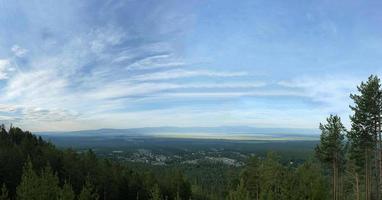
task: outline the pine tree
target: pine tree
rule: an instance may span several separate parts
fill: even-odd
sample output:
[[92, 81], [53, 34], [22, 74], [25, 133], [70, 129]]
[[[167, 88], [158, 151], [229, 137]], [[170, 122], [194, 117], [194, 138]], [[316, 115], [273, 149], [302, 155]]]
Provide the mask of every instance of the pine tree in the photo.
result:
[[152, 190], [151, 191], [151, 198], [149, 199], [154, 200], [162, 200], [162, 198], [159, 186], [158, 184], [155, 184]]
[[[350, 97], [354, 102], [354, 106], [350, 106], [351, 110], [355, 113], [350, 117], [352, 124], [351, 130], [347, 136], [350, 142], [350, 149], [351, 157], [355, 162], [356, 165], [363, 168], [361, 172], [362, 172], [364, 176], [365, 196], [365, 200], [371, 199], [372, 191], [372, 169], [376, 170], [378, 167], [378, 160], [380, 156], [379, 149], [375, 147], [380, 146], [380, 126], [381, 98], [380, 81], [377, 76], [370, 76], [367, 82], [363, 82], [357, 87], [359, 94], [351, 94]], [[375, 184], [378, 188], [379, 181]], [[373, 167], [373, 162], [376, 167]], [[379, 172], [380, 170], [375, 171]]]
[[[310, 161], [305, 161], [302, 165], [298, 167], [295, 173], [295, 180], [294, 191], [290, 191], [289, 194], [295, 199], [301, 199], [317, 200], [328, 199], [329, 196], [327, 191], [327, 187], [326, 180], [322, 174], [321, 167], [317, 164]], [[294, 182], [289, 182], [292, 183]]]
[[340, 117], [334, 115], [330, 115], [327, 119], [327, 124], [320, 124], [321, 135], [320, 138], [320, 144], [315, 148], [317, 158], [323, 163], [331, 165], [332, 177], [332, 192], [334, 200], [340, 199], [340, 181], [341, 165], [343, 161], [344, 157], [344, 142], [345, 128], [342, 123]]
[[8, 191], [5, 185], [6, 184], [3, 184], [1, 190], [0, 196], [0, 200], [9, 200], [10, 199], [9, 196]]
[[180, 196], [179, 192], [177, 192], [175, 197], [174, 200], [182, 200]]
[[235, 190], [234, 191], [230, 191], [228, 195], [227, 200], [249, 200], [251, 199], [248, 191], [246, 190], [244, 181], [245, 180], [241, 179], [239, 184]]
[[71, 185], [69, 183], [65, 182], [61, 190], [60, 191], [58, 198], [58, 200], [73, 200], [75, 199], [75, 195]]
[[23, 172], [20, 185], [17, 188], [17, 192], [16, 190], [17, 196], [17, 200], [40, 200], [39, 187], [40, 181], [39, 183], [39, 178], [34, 171], [33, 168], [30, 158], [27, 162], [23, 169]]
[[245, 186], [248, 191], [250, 195], [251, 199], [258, 200], [260, 197], [261, 182], [261, 178], [260, 165], [261, 163], [258, 157], [252, 157], [241, 174], [242, 179], [244, 180]]
[[345, 182], [345, 199], [349, 199], [360, 200], [361, 196], [360, 187], [359, 166], [358, 168], [355, 164], [355, 161], [351, 159], [347, 159], [349, 160], [346, 162], [345, 172], [346, 174], [344, 182]]
[[99, 197], [95, 190], [95, 188], [90, 182], [88, 177], [83, 187], [81, 192], [78, 197], [78, 200], [98, 200], [99, 198]]
[[281, 199], [282, 199], [283, 194], [283, 190], [281, 189], [285, 186], [284, 185], [283, 179], [285, 179], [286, 170], [285, 169], [280, 163], [280, 159], [278, 155], [277, 154], [273, 152], [269, 152], [266, 159], [262, 162], [261, 170], [260, 175], [261, 173], [261, 188], [260, 199], [274, 200]]
[[60, 192], [59, 181], [57, 175], [55, 175], [52, 171], [51, 167], [48, 165], [41, 173], [39, 189], [40, 195], [40, 199], [42, 200], [46, 200], [57, 199]]

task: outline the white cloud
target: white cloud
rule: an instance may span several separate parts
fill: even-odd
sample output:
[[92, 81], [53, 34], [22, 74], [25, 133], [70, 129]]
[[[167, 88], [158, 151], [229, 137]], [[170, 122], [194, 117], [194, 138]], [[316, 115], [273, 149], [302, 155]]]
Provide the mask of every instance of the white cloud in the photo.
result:
[[286, 81], [280, 81], [278, 84], [285, 87], [295, 89], [300, 89], [305, 95], [309, 97], [313, 100], [318, 102], [322, 102], [334, 106], [343, 105], [344, 102], [349, 102], [350, 99], [349, 96], [351, 92], [355, 92], [357, 85], [362, 81], [358, 78], [352, 77], [341, 77], [325, 76], [320, 78], [314, 77], [300, 77], [292, 80]]
[[22, 113], [23, 117], [22, 120], [29, 121], [38, 121], [42, 122], [49, 121], [57, 121], [72, 120], [78, 117], [78, 113], [74, 111], [62, 109], [46, 109], [38, 107], [25, 107], [22, 109]]
[[[352, 114], [348, 106], [353, 103], [349, 96], [352, 93], [356, 93], [357, 87], [362, 81], [359, 77], [345, 76], [333, 76], [311, 77], [302, 77], [296, 78], [292, 80], [279, 82], [279, 85], [287, 88], [288, 89], [297, 90], [306, 97], [317, 103], [324, 104], [317, 107], [322, 108], [316, 112], [327, 114], [335, 114], [339, 115], [342, 119], [346, 126], [350, 126], [349, 118], [348, 116]], [[324, 120], [324, 116], [321, 120]]]
[[146, 57], [135, 62], [131, 64], [126, 67], [128, 69], [153, 69], [167, 67], [178, 67], [186, 65], [186, 63], [182, 61], [178, 58], [176, 58], [172, 55], [168, 54], [163, 54], [161, 55], [157, 55]]
[[0, 104], [0, 112], [14, 112], [18, 110], [19, 108], [18, 106], [9, 104]]
[[[252, 96], [257, 95], [261, 96], [272, 95], [272, 94], [272, 92], [262, 93], [260, 92], [256, 94], [255, 92], [234, 92], [220, 93], [202, 92], [198, 93], [192, 92], [185, 92], [179, 93], [170, 91], [180, 89], [186, 90], [187, 89], [196, 89], [200, 90], [209, 89], [224, 89], [228, 90], [243, 89], [250, 89], [262, 87], [266, 86], [266, 83], [262, 82], [232, 83], [188, 83], [184, 84], [174, 83], [151, 83], [149, 82], [145, 83], [123, 82], [114, 82], [116, 83], [105, 84], [102, 88], [98, 88], [85, 94], [86, 98], [97, 99], [109, 99], [113, 98], [126, 97], [141, 96], [142, 99], [148, 96], [163, 97], [197, 97], [224, 96]], [[279, 94], [278, 92], [273, 95]]]
[[139, 75], [132, 77], [132, 80], [143, 81], [152, 81], [161, 80], [174, 79], [192, 77], [232, 77], [245, 76], [249, 74], [245, 72], [222, 72], [203, 70], [182, 70], [178, 69], [176, 70], [172, 70], [166, 71], [147, 74]]
[[18, 45], [13, 45], [11, 49], [11, 50], [14, 54], [16, 57], [24, 57], [28, 51], [27, 49], [23, 48]]
[[91, 50], [97, 53], [101, 52], [108, 47], [120, 44], [126, 37], [126, 34], [122, 31], [115, 27], [111, 26], [107, 26], [103, 28], [99, 28], [92, 31], [88, 34], [88, 37], [93, 39], [90, 42], [90, 46]]
[[0, 59], [0, 80], [8, 79], [9, 77], [9, 73], [13, 72], [16, 69], [12, 67], [10, 60], [6, 59]]
[[304, 94], [300, 92], [286, 91], [275, 90], [271, 90], [269, 91], [257, 91], [235, 92], [234, 91], [228, 92], [182, 92], [166, 93], [158, 94], [159, 97], [168, 97], [175, 98], [173, 97], [184, 98], [188, 98], [186, 97], [193, 98], [222, 98], [243, 97], [269, 97], [276, 96], [274, 97], [291, 96], [298, 96], [303, 98]]
[[5, 88], [5, 93], [4, 97], [9, 99], [16, 98], [21, 98], [21, 99], [25, 98], [29, 101], [34, 101], [40, 99], [55, 97], [64, 89], [67, 84], [65, 80], [60, 78], [54, 71], [48, 70], [41, 70], [37, 71], [32, 71], [28, 72], [20, 73], [14, 76], [7, 84]]
[[30, 105], [12, 104], [0, 104], [0, 113], [1, 111], [0, 120], [4, 123], [11, 124], [9, 123], [23, 124], [28, 123], [43, 124], [48, 122], [51, 123], [71, 120], [75, 120], [79, 117], [79, 113], [71, 110], [61, 109], [48, 109], [34, 106]]

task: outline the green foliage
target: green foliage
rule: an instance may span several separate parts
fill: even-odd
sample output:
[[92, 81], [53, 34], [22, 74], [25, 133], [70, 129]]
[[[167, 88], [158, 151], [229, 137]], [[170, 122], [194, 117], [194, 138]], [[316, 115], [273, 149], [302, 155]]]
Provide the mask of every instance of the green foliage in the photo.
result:
[[71, 186], [71, 185], [66, 182], [65, 182], [62, 188], [59, 192], [58, 196], [58, 200], [73, 200], [75, 199], [75, 195], [73, 190]]
[[320, 138], [320, 144], [316, 148], [316, 155], [318, 159], [325, 163], [332, 164], [333, 161], [341, 162], [343, 158], [344, 154], [344, 139], [346, 130], [341, 121], [340, 117], [334, 115], [330, 115], [327, 119], [327, 124], [320, 124], [321, 135]]
[[17, 188], [17, 199], [20, 200], [39, 200], [40, 198], [40, 183], [39, 178], [35, 172], [34, 172], [32, 164], [30, 160], [28, 160], [28, 161], [24, 167], [20, 185]]
[[327, 119], [327, 124], [320, 124], [321, 135], [320, 136], [320, 144], [315, 148], [316, 153], [316, 157], [324, 164], [330, 167], [332, 174], [332, 195], [334, 199], [338, 199], [341, 196], [342, 192], [341, 184], [342, 178], [341, 174], [343, 170], [344, 158], [345, 151], [344, 146], [344, 139], [346, 130], [341, 121], [340, 117], [334, 115], [330, 115]]
[[162, 197], [158, 183], [157, 185], [156, 183], [151, 191], [151, 196], [150, 200], [162, 200]]
[[259, 199], [260, 196], [259, 196], [262, 183], [261, 182], [262, 172], [260, 167], [261, 163], [261, 159], [260, 161], [259, 158], [254, 156], [249, 159], [249, 161], [244, 169], [241, 174], [242, 179], [246, 188], [249, 192], [251, 198], [254, 199]]
[[262, 185], [262, 189], [261, 198], [263, 199], [267, 199], [271, 200], [275, 199], [282, 199], [282, 198], [284, 194], [284, 188], [283, 181], [287, 174], [284, 167], [280, 164], [278, 155], [272, 152], [270, 152], [265, 160], [263, 161], [263, 165], [261, 171], [262, 175], [261, 179]]
[[[362, 82], [357, 88], [358, 90], [358, 94], [351, 94], [351, 99], [355, 102], [350, 107], [354, 114], [350, 117], [351, 121], [351, 130], [347, 135], [349, 140], [350, 148], [349, 150], [350, 158], [354, 163], [356, 167], [353, 175], [359, 177], [358, 174], [363, 175], [364, 195], [365, 199], [367, 200], [371, 199], [374, 194], [378, 197], [375, 198], [380, 198], [381, 192], [380, 186], [381, 182], [381, 172], [382, 174], [381, 164], [377, 164], [378, 160], [381, 160], [381, 142], [381, 128], [382, 94], [380, 80], [377, 76], [372, 75], [366, 82]], [[361, 192], [360, 187], [360, 180], [357, 183], [357, 197], [359, 197]], [[377, 191], [372, 191], [372, 185], [377, 185]], [[372, 177], [374, 176], [378, 177], [375, 179]]]
[[32, 199], [30, 200], [37, 199], [44, 200], [57, 199], [60, 191], [59, 182], [58, 177], [54, 174], [49, 166], [48, 166], [41, 172], [41, 176], [37, 175], [34, 171], [30, 159], [26, 164], [23, 171], [22, 179], [20, 184], [17, 188], [17, 199], [23, 200], [24, 199]]
[[0, 200], [9, 200], [9, 195], [8, 190], [5, 185], [6, 184], [3, 184], [1, 190], [0, 196]]
[[[145, 173], [149, 170], [133, 170], [126, 165], [97, 157], [92, 150], [80, 154], [74, 150], [68, 149], [63, 151], [56, 148], [51, 144], [33, 135], [29, 132], [25, 132], [18, 128], [13, 127], [6, 131], [3, 125], [0, 129], [0, 182], [7, 184], [9, 191], [9, 195], [11, 199], [70, 199], [85, 198], [96, 199], [97, 196], [103, 199], [136, 199], [149, 200], [151, 191], [155, 184], [158, 184], [160, 189], [164, 188], [163, 195], [174, 198], [178, 192], [182, 199], [189, 199], [191, 196], [191, 186], [181, 171], [177, 172], [175, 176], [169, 173], [166, 177], [159, 177], [150, 173]], [[70, 180], [70, 184], [68, 182], [62, 186], [66, 180]], [[75, 194], [80, 195], [77, 198]]]
[[240, 182], [235, 190], [229, 192], [227, 199], [228, 200], [250, 200], [250, 196], [248, 191], [246, 190], [244, 180], [242, 179], [241, 178]]
[[[72, 150], [59, 151], [50, 144], [39, 139], [27, 132], [23, 135], [19, 129], [13, 128], [11, 134], [4, 132], [4, 142], [9, 139], [10, 143], [8, 147], [19, 149], [29, 158], [22, 171], [20, 183], [17, 189], [17, 199], [52, 199], [69, 200], [78, 199], [82, 200], [95, 199], [140, 199], [144, 200], [153, 199], [222, 199], [221, 194], [207, 193], [197, 182], [193, 183], [193, 191], [199, 191], [194, 195], [191, 190], [191, 185], [181, 170], [174, 170], [164, 169], [163, 173], [153, 174], [146, 168], [139, 173], [126, 167], [126, 165], [112, 162], [103, 159], [97, 158], [94, 152], [90, 151], [79, 154]], [[294, 187], [295, 180], [295, 169], [291, 169], [288, 165], [281, 164], [279, 155], [270, 153], [265, 160], [254, 156], [241, 173], [241, 181], [233, 183], [234, 187], [232, 191], [227, 190], [230, 186], [229, 182], [222, 182], [221, 191], [225, 193], [228, 199], [289, 199], [288, 195], [299, 190]], [[229, 168], [219, 168], [220, 164], [216, 163], [222, 177], [237, 177], [237, 173], [231, 173]], [[220, 175], [213, 174], [211, 179]], [[31, 149], [26, 151], [24, 145]], [[70, 180], [70, 184], [64, 180]], [[60, 188], [60, 182], [64, 184]], [[53, 172], [61, 172], [56, 174]]]
[[94, 185], [90, 183], [89, 179], [87, 179], [84, 185], [80, 194], [79, 195], [78, 200], [98, 200], [99, 198], [98, 194], [96, 193]]
[[367, 82], [363, 82], [357, 87], [359, 94], [351, 94], [350, 97], [354, 101], [354, 105], [349, 106], [354, 113], [350, 118], [352, 123], [351, 129], [347, 135], [349, 139], [351, 145], [350, 151], [352, 159], [356, 160], [356, 164], [360, 167], [363, 167], [365, 163], [367, 158], [364, 152], [371, 149], [375, 146], [376, 142], [377, 132], [377, 122], [379, 119], [380, 113], [381, 111], [380, 104], [382, 93], [380, 89], [380, 79], [376, 76], [370, 76]]
[[179, 193], [180, 192], [176, 193], [176, 195], [174, 199], [175, 200], [182, 200], [182, 198], [181, 198]]
[[274, 200], [278, 199], [289, 200], [301, 200], [310, 199], [315, 200], [328, 199], [328, 187], [327, 180], [323, 174], [321, 166], [311, 161], [308, 161], [296, 168], [292, 167], [291, 162], [287, 165], [282, 165], [279, 160], [279, 156], [271, 151], [265, 159], [254, 157], [250, 158], [241, 174], [241, 180], [237, 187], [229, 192], [227, 199], [252, 199], [257, 200], [261, 199], [268, 200]]
[[293, 193], [294, 197], [292, 198], [298, 200], [303, 200], [307, 199], [314, 200], [328, 199], [328, 190], [326, 182], [327, 180], [323, 175], [321, 167], [317, 164], [310, 161], [308, 161], [297, 168], [295, 177], [296, 181], [295, 182], [296, 192]]
[[41, 175], [38, 180], [39, 181], [39, 185], [38, 190], [40, 194], [40, 196], [39, 198], [43, 200], [44, 199], [48, 200], [49, 199], [57, 199], [61, 189], [59, 186], [59, 182], [58, 178], [52, 171], [51, 167], [49, 165], [42, 171]]

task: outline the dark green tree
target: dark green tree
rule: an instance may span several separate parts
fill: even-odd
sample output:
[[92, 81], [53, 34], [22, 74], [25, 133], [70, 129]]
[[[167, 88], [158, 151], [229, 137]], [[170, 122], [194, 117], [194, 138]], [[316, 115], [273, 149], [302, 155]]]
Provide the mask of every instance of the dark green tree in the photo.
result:
[[88, 177], [83, 187], [81, 192], [78, 197], [78, 200], [97, 200], [99, 199], [99, 195], [96, 192], [94, 185], [90, 182], [89, 178]]
[[319, 165], [311, 161], [307, 161], [297, 168], [295, 175], [295, 190], [291, 192], [293, 199], [300, 200], [307, 200], [305, 199], [313, 200], [317, 200], [328, 199], [329, 196], [327, 191], [328, 191], [326, 180]]
[[[360, 172], [364, 175], [365, 200], [368, 200], [372, 198], [372, 185], [380, 185], [377, 180], [376, 184], [372, 184], [373, 166], [374, 163], [374, 171], [379, 172], [377, 169], [378, 164], [376, 160], [380, 159], [380, 155], [377, 145], [380, 144], [380, 114], [381, 98], [380, 81], [377, 76], [370, 76], [367, 82], [363, 82], [357, 87], [358, 91], [358, 94], [351, 94], [350, 97], [354, 101], [354, 105], [349, 106], [354, 113], [350, 118], [352, 123], [351, 129], [347, 136], [349, 138], [350, 146], [350, 158], [354, 160], [356, 165], [360, 168]], [[379, 193], [378, 187], [375, 193]], [[379, 181], [379, 174], [378, 179]]]
[[281, 164], [279, 155], [273, 152], [269, 152], [267, 155], [266, 159], [263, 161], [261, 169], [261, 188], [260, 199], [273, 200], [281, 199], [285, 196], [284, 192], [289, 190], [284, 190], [285, 186], [286, 186], [284, 180], [288, 177], [284, 176], [287, 174], [285, 169]]
[[334, 115], [330, 115], [327, 119], [325, 124], [320, 124], [321, 135], [320, 138], [320, 143], [315, 150], [317, 158], [322, 162], [327, 165], [331, 166], [332, 178], [332, 191], [333, 199], [336, 200], [340, 199], [341, 195], [341, 189], [340, 191], [341, 183], [341, 174], [342, 164], [344, 160], [344, 137], [346, 133], [345, 128], [342, 123], [340, 117]]
[[66, 182], [65, 182], [62, 188], [59, 192], [58, 196], [58, 200], [73, 200], [75, 199], [75, 195], [73, 190], [70, 184]]
[[257, 200], [260, 198], [261, 182], [261, 162], [257, 156], [254, 156], [249, 159], [249, 161], [244, 169], [241, 174], [241, 177], [244, 182], [244, 184], [250, 195], [251, 199]]
[[38, 188], [40, 199], [43, 200], [57, 199], [60, 192], [59, 182], [58, 178], [52, 171], [51, 167], [48, 165], [42, 172], [40, 177], [39, 178], [39, 186]]
[[10, 199], [9, 196], [8, 190], [5, 185], [6, 184], [3, 184], [1, 190], [0, 196], [0, 200], [8, 200]]
[[40, 183], [39, 178], [33, 169], [32, 163], [29, 158], [23, 169], [23, 172], [20, 185], [17, 188], [17, 200], [40, 200], [40, 193], [39, 189]]
[[159, 186], [158, 184], [155, 184], [151, 191], [150, 200], [162, 200], [162, 197]]
[[226, 199], [229, 200], [249, 200], [251, 199], [248, 191], [246, 190], [244, 180], [242, 179], [241, 178], [240, 182], [235, 190], [229, 192], [229, 193]]

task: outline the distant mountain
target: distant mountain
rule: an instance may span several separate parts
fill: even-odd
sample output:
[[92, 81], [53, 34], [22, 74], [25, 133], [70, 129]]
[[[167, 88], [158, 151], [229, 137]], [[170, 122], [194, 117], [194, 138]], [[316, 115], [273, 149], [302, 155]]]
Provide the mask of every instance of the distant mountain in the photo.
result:
[[140, 137], [144, 136], [167, 137], [194, 138], [206, 138], [229, 139], [241, 139], [245, 140], [250, 139], [308, 139], [319, 139], [319, 134], [318, 130], [312, 129], [301, 129], [279, 128], [260, 128], [245, 126], [220, 126], [218, 127], [148, 127], [140, 128], [118, 129], [107, 129], [87, 130], [64, 132], [38, 132], [35, 134], [46, 136], [78, 136], [85, 137], [92, 136], [90, 137], [99, 136], [106, 137], [119, 136]]

